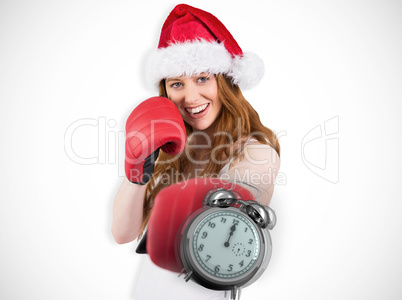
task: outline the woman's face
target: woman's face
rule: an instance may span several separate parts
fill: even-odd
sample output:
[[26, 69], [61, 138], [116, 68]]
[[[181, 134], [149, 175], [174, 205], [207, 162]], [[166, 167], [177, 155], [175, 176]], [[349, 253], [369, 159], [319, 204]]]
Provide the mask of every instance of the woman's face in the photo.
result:
[[188, 123], [194, 130], [206, 130], [212, 125], [219, 115], [222, 105], [221, 101], [218, 98], [217, 82], [215, 76], [207, 73], [202, 73], [198, 76], [190, 77], [179, 77], [166, 79], [166, 90], [169, 98], [178, 108], [182, 116], [184, 121]]

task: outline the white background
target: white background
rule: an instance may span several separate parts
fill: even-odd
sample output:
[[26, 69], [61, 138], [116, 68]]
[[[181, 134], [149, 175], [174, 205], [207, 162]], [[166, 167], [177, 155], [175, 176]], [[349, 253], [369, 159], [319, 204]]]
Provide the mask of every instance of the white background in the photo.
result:
[[[186, 2], [213, 13], [227, 26], [243, 49], [255, 52], [266, 62], [266, 75], [260, 85], [244, 94], [259, 112], [263, 123], [280, 134], [282, 150], [281, 181], [277, 185], [271, 204], [278, 217], [278, 225], [272, 233], [274, 253], [269, 267], [260, 280], [243, 291], [242, 299], [306, 299], [310, 300], [401, 299], [402, 253], [401, 140], [401, 121], [402, 43], [401, 24], [402, 6], [399, 1], [215, 1], [206, 0]], [[0, 299], [121, 299], [132, 299], [143, 257], [135, 254], [136, 242], [117, 246], [110, 233], [113, 198], [122, 179], [124, 123], [129, 113], [141, 101], [157, 93], [145, 86], [143, 60], [147, 53], [156, 47], [160, 29], [167, 15], [177, 2], [173, 1], [9, 1], [0, 2], [0, 129], [1, 133], [0, 272]]]

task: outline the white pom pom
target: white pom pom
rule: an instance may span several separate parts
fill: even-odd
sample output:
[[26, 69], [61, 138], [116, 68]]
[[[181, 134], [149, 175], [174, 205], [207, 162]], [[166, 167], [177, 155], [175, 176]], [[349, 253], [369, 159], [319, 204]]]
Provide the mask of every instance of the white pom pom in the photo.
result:
[[232, 68], [228, 75], [233, 78], [233, 83], [239, 85], [241, 89], [249, 89], [255, 86], [260, 82], [264, 75], [265, 70], [264, 63], [260, 57], [255, 54], [251, 52], [246, 52], [240, 57], [238, 56], [234, 58]]

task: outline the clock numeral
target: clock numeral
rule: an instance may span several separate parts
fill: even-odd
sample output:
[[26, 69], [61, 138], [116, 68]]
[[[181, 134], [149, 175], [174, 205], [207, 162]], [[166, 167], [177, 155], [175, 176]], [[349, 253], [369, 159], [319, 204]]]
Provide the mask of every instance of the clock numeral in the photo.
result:
[[247, 232], [248, 228], [246, 227], [244, 232]]
[[234, 218], [233, 223], [234, 225], [238, 225], [239, 224], [239, 220], [235, 220]]
[[253, 242], [253, 240], [251, 239], [249, 239], [249, 244], [252, 244]]
[[229, 266], [229, 269], [226, 270], [229, 271], [229, 272], [233, 270], [233, 266], [231, 263]]
[[243, 267], [244, 264], [244, 260], [243, 260], [239, 263], [240, 267]]
[[215, 272], [219, 272], [220, 268], [220, 265], [217, 265], [215, 268]]
[[221, 223], [226, 223], [226, 218], [222, 217], [221, 219]]
[[212, 222], [209, 222], [208, 225], [209, 227], [214, 228], [215, 228], [216, 224]]
[[210, 258], [211, 260], [211, 256], [210, 255], [205, 255], [207, 256], [206, 263]]
[[248, 250], [246, 255], [244, 256], [249, 257], [251, 253], [251, 250]]
[[202, 234], [202, 237], [200, 238], [205, 239], [208, 235], [208, 234], [205, 230]]
[[199, 253], [200, 252], [203, 251], [204, 245], [202, 244], [201, 243], [199, 247], [198, 248]]

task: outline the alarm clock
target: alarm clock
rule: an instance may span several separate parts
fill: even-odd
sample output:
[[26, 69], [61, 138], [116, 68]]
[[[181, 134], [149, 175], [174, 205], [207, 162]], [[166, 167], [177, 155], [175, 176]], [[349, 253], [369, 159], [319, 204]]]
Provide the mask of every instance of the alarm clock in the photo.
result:
[[269, 231], [275, 226], [276, 218], [274, 211], [268, 207], [264, 206], [253, 200], [246, 201], [233, 191], [220, 188], [210, 191], [204, 199], [203, 208], [190, 215], [184, 223], [180, 232], [177, 251], [183, 266], [182, 274], [186, 272], [185, 281], [191, 280], [209, 289], [231, 291], [231, 299], [236, 299], [236, 295], [241, 293], [241, 288], [249, 285], [259, 278], [268, 266], [272, 251], [272, 245]]

